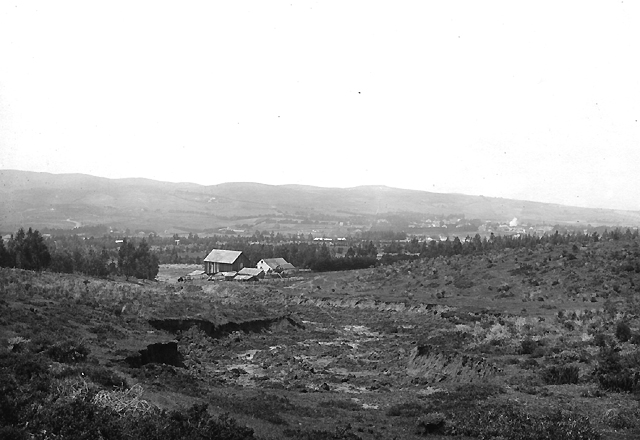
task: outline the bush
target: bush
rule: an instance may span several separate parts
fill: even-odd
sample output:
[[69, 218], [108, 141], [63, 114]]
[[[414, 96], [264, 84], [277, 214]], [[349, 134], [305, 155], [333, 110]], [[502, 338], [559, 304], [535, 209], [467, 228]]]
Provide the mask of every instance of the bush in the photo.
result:
[[391, 406], [386, 412], [387, 416], [392, 417], [417, 417], [426, 412], [428, 410], [423, 405], [417, 402], [406, 402]]
[[[187, 410], [164, 412], [157, 411], [139, 415], [120, 414], [107, 406], [102, 407], [93, 403], [95, 390], [86, 389], [82, 394], [62, 394], [52, 385], [53, 373], [47, 366], [48, 362], [43, 354], [0, 352], [0, 439], [19, 440], [30, 438], [45, 438], [85, 439], [102, 438], [106, 440], [122, 440], [134, 438], [141, 440], [168, 440], [213, 438], [223, 440], [237, 440], [254, 439], [253, 430], [239, 425], [226, 414], [216, 418], [208, 414], [206, 405], [196, 405]], [[89, 374], [103, 376], [102, 372], [89, 368]], [[77, 372], [77, 366], [68, 369]]]
[[551, 366], [542, 371], [542, 378], [545, 383], [549, 385], [577, 384], [579, 380], [579, 367], [575, 365], [562, 365], [558, 366]]
[[615, 335], [617, 339], [621, 342], [625, 342], [629, 341], [632, 335], [631, 330], [629, 326], [626, 322], [622, 321], [621, 321], [617, 323], [616, 328]]
[[474, 285], [473, 281], [467, 278], [461, 276], [456, 278], [455, 277], [454, 283], [453, 283], [456, 288], [463, 289], [467, 289], [473, 287]]
[[445, 416], [441, 413], [437, 412], [435, 413], [429, 413], [424, 416], [419, 418], [417, 425], [417, 433], [421, 435], [443, 434], [445, 430]]
[[624, 365], [618, 351], [620, 350], [614, 345], [606, 347], [602, 347], [599, 354], [598, 365], [594, 371], [594, 375], [598, 383], [602, 389], [615, 392], [633, 392], [639, 389], [640, 383], [640, 374], [634, 371], [626, 365]]
[[633, 429], [638, 427], [638, 411], [626, 408], [617, 408], [615, 409], [610, 409], [606, 411], [603, 417], [603, 423], [612, 428], [617, 429]]
[[47, 349], [46, 353], [53, 361], [64, 363], [75, 363], [85, 361], [91, 351], [81, 342], [76, 342], [68, 340], [57, 343], [48, 349]]
[[568, 412], [560, 411], [539, 415], [528, 413], [511, 403], [505, 403], [469, 408], [456, 413], [449, 418], [444, 430], [445, 435], [452, 435], [485, 438], [503, 438], [513, 440], [563, 439], [570, 440], [599, 440], [600, 436], [591, 425], [588, 418], [576, 415]]
[[604, 390], [616, 392], [633, 392], [637, 390], [640, 379], [639, 375], [628, 370], [624, 370], [616, 373], [612, 372], [606, 373], [597, 373], [597, 379], [599, 384]]
[[593, 345], [599, 347], [606, 347], [608, 340], [608, 339], [605, 334], [600, 333], [598, 333], [594, 335], [593, 341]]
[[527, 338], [521, 342], [521, 347], [519, 351], [521, 355], [528, 355], [533, 354], [536, 349], [537, 347], [538, 349], [538, 342]]

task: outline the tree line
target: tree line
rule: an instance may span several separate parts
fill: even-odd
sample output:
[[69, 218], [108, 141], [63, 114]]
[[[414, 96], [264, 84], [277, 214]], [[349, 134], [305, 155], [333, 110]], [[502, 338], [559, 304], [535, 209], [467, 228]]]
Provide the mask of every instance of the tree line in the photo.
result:
[[[199, 237], [190, 233], [188, 237], [161, 237], [151, 233], [148, 237], [118, 239], [109, 235], [101, 237], [57, 236], [45, 238], [36, 230], [22, 228], [5, 243], [0, 241], [0, 266], [70, 273], [81, 273], [92, 276], [121, 275], [127, 277], [154, 279], [158, 272], [159, 264], [176, 263], [201, 264], [205, 256], [213, 249], [225, 249], [242, 251], [254, 266], [260, 259], [280, 257], [300, 268], [307, 268], [315, 271], [348, 270], [368, 267], [378, 264], [389, 264], [399, 260], [458, 255], [481, 254], [502, 249], [535, 248], [540, 245], [553, 245], [568, 244], [583, 245], [601, 240], [628, 240], [638, 238], [638, 230], [618, 229], [590, 233], [559, 231], [541, 236], [524, 234], [518, 235], [493, 235], [482, 237], [478, 234], [472, 237], [425, 241], [415, 238], [408, 240], [363, 241], [350, 238], [339, 247], [311, 241], [271, 242], [255, 242], [256, 237], [224, 236]], [[378, 248], [387, 254], [377, 260]]]
[[6, 244], [0, 238], [0, 267], [7, 267], [38, 271], [45, 270], [66, 273], [81, 273], [86, 275], [103, 277], [111, 275], [122, 275], [128, 278], [132, 276], [142, 279], [155, 279], [159, 269], [159, 259], [151, 250], [145, 239], [141, 240], [137, 246], [127, 239], [122, 240], [118, 249], [108, 249], [104, 247], [100, 250], [87, 246], [81, 246], [82, 241], [77, 241], [75, 248], [57, 247], [55, 241], [47, 241], [38, 230], [20, 228], [16, 234], [12, 234]]

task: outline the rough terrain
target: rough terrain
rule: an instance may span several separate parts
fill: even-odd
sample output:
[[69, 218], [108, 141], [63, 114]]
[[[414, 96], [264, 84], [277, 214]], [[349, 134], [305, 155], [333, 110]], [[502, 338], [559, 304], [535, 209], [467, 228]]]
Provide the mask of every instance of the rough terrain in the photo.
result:
[[[621, 370], [637, 374], [640, 363], [637, 353], [640, 274], [636, 267], [640, 257], [637, 240], [593, 244], [580, 249], [561, 245], [535, 249], [505, 250], [482, 256], [461, 256], [414, 261], [356, 271], [301, 275], [287, 280], [265, 280], [254, 283], [196, 280], [179, 284], [171, 274], [159, 282], [135, 283], [118, 280], [86, 279], [76, 276], [3, 269], [0, 276], [1, 300], [0, 342], [6, 350], [65, 340], [83, 344], [90, 352], [86, 361], [114, 372], [149, 406], [169, 409], [207, 402], [212, 413], [228, 414], [263, 438], [309, 438], [313, 431], [330, 431], [340, 438], [419, 438], [428, 433], [444, 436], [443, 426], [461, 427], [457, 432], [464, 435], [464, 414], [507, 408], [538, 416], [552, 409], [577, 417], [584, 417], [603, 438], [639, 438], [637, 394], [608, 389], [602, 374], [607, 346], [617, 354]], [[623, 341], [616, 332], [621, 321], [630, 327], [631, 337]], [[54, 361], [49, 368], [64, 368]]]

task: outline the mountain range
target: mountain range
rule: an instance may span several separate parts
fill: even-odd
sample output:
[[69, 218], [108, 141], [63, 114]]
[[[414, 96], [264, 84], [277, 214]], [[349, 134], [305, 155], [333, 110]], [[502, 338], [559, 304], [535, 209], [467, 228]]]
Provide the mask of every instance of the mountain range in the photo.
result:
[[414, 219], [453, 215], [486, 221], [507, 222], [515, 217], [521, 222], [540, 224], [582, 224], [620, 226], [640, 226], [640, 211], [583, 208], [528, 201], [458, 194], [449, 194], [393, 188], [384, 186], [361, 186], [350, 188], [331, 188], [297, 185], [270, 185], [255, 183], [229, 183], [207, 186], [190, 183], [172, 183], [139, 178], [111, 179], [81, 174], [55, 174], [0, 169], [0, 232], [13, 232], [19, 227], [52, 228], [70, 228], [89, 225], [106, 225], [113, 228], [162, 232], [214, 231], [220, 228], [244, 227], [250, 231], [288, 223], [311, 224], [333, 221], [342, 223], [364, 224], [379, 221], [391, 216], [403, 216]]

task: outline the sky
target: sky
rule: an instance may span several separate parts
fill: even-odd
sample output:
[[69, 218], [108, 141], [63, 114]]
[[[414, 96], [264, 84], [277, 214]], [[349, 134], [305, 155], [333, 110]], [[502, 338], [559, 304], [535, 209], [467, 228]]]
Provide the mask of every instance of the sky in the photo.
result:
[[436, 192], [503, 197], [587, 207], [640, 210], [640, 2], [628, 1], [288, 1], [176, 2], [154, 1], [35, 1], [0, 2], [0, 168], [57, 173], [82, 173], [112, 178], [135, 177], [210, 185], [227, 182], [251, 182], [342, 187], [379, 185]]

